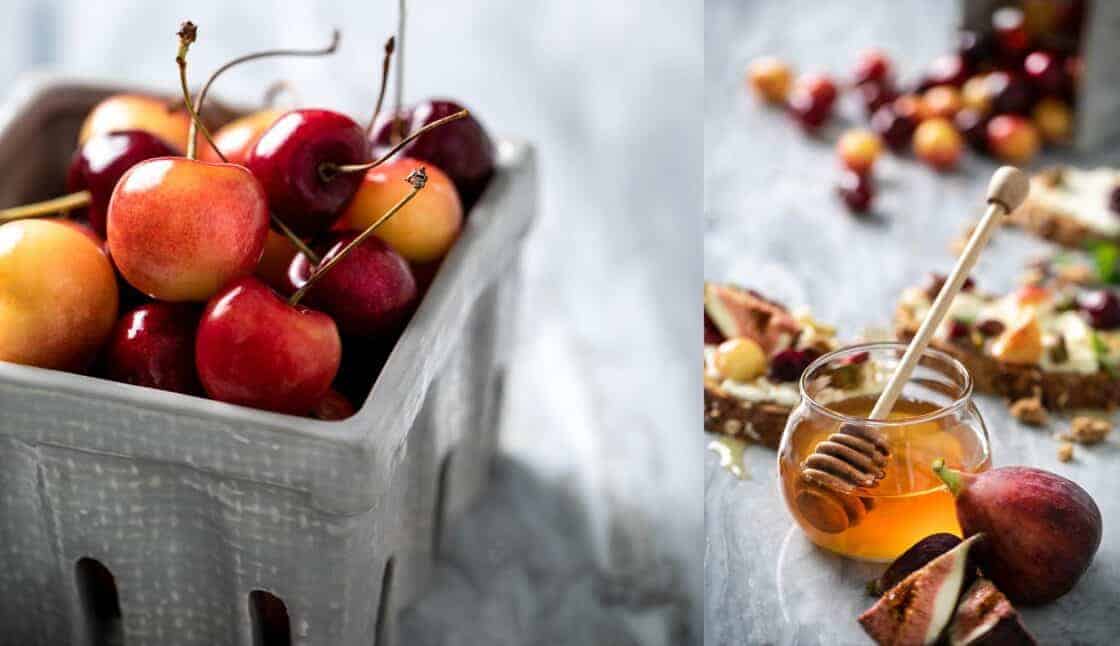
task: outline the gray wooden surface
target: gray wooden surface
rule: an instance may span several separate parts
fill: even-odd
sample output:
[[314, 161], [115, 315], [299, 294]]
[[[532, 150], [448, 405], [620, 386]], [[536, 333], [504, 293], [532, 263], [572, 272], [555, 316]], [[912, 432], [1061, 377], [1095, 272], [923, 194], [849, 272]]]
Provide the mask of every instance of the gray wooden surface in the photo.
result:
[[[953, 263], [947, 247], [965, 222], [976, 216], [993, 163], [972, 155], [956, 173], [939, 176], [910, 159], [885, 157], [875, 169], [879, 192], [874, 215], [860, 220], [848, 215], [832, 191], [838, 168], [832, 145], [846, 121], [863, 122], [861, 107], [843, 99], [837, 116], [819, 139], [805, 138], [786, 116], [757, 104], [742, 85], [747, 62], [761, 54], [781, 55], [802, 69], [846, 74], [861, 47], [885, 47], [903, 72], [917, 72], [922, 64], [950, 47], [955, 3], [909, 1], [842, 2], [708, 0], [706, 8], [705, 217], [705, 276], [711, 279], [732, 280], [754, 286], [792, 305], [810, 305], [822, 320], [836, 322], [845, 337], [888, 323], [897, 293], [931, 270], [947, 270]], [[778, 493], [775, 454], [755, 446], [746, 452], [747, 479], [740, 481], [721, 469], [714, 453], [706, 457], [706, 525], [705, 643], [712, 644], [869, 644], [854, 618], [871, 603], [861, 585], [882, 568], [841, 559], [814, 548], [794, 527]], [[1025, 621], [1043, 644], [1109, 644], [1120, 640], [1120, 442], [1118, 432], [1104, 445], [1078, 449], [1073, 463], [1058, 464], [1050, 433], [1015, 424], [1001, 403], [985, 396], [978, 403], [991, 433], [994, 465], [1027, 464], [1051, 470], [1077, 481], [1093, 495], [1104, 514], [1104, 542], [1091, 568], [1074, 591], [1047, 607], [1024, 611]], [[1010, 231], [1000, 231], [975, 272], [982, 287], [1009, 290], [1026, 259], [1046, 246]], [[1085, 158], [1049, 156], [1085, 164], [1118, 161], [1116, 150]], [[697, 431], [697, 446], [709, 441]]]

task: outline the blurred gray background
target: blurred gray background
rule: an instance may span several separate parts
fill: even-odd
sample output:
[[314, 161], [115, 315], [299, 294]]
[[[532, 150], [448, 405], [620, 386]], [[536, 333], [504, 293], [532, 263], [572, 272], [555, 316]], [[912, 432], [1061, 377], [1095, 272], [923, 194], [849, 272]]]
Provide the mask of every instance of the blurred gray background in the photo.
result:
[[[701, 458], [694, 423], [701, 406], [695, 342], [700, 333], [703, 61], [702, 0], [651, 1], [412, 1], [406, 43], [406, 102], [437, 95], [456, 98], [472, 109], [492, 132], [530, 139], [538, 148], [542, 171], [542, 211], [526, 256], [526, 293], [501, 457], [490, 492], [471, 516], [454, 527], [431, 593], [403, 616], [403, 644], [673, 644], [700, 643], [703, 523]], [[199, 41], [190, 52], [195, 84], [227, 58], [262, 48], [320, 46], [336, 25], [344, 30], [341, 51], [329, 60], [262, 60], [233, 71], [214, 88], [218, 97], [237, 102], [255, 103], [272, 80], [292, 80], [307, 104], [326, 105], [366, 119], [376, 95], [382, 43], [396, 27], [396, 0], [237, 2], [206, 0], [140, 3], [121, 0], [4, 0], [0, 5], [0, 79], [6, 87], [35, 66], [144, 84], [172, 92], [178, 86], [174, 58], [178, 23], [187, 17], [199, 25]]]

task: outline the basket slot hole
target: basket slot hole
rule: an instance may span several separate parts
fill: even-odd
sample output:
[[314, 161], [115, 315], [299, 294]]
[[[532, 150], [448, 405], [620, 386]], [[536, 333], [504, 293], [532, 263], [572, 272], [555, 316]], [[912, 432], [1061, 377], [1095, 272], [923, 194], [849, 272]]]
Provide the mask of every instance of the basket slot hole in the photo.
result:
[[116, 582], [111, 572], [101, 562], [85, 556], [77, 561], [75, 567], [76, 582], [89, 638], [88, 643], [92, 646], [120, 646], [124, 643], [122, 617]]
[[291, 646], [291, 639], [290, 620], [286, 606], [280, 598], [264, 590], [253, 590], [249, 596], [249, 604], [253, 635], [253, 646]]
[[433, 557], [437, 558], [441, 554], [443, 535], [447, 510], [447, 502], [449, 495], [449, 481], [450, 469], [454, 453], [449, 452], [442, 461], [439, 472], [437, 486], [437, 494], [434, 507], [434, 514], [431, 547]]
[[395, 557], [390, 557], [385, 566], [383, 576], [377, 611], [374, 638], [374, 646], [384, 646], [387, 642], [386, 634], [388, 627], [392, 586], [395, 568]]

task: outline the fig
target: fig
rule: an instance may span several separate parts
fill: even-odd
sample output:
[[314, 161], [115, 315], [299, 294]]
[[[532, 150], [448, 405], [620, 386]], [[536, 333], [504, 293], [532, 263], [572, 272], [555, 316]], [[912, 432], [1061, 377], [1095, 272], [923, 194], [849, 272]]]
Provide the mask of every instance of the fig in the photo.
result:
[[953, 534], [945, 533], [937, 533], [925, 537], [913, 545], [891, 563], [889, 567], [876, 579], [869, 582], [867, 586], [868, 593], [874, 596], [880, 596], [910, 574], [961, 543], [961, 539]]
[[1022, 624], [1016, 611], [1009, 601], [989, 579], [980, 578], [968, 588], [960, 600], [949, 627], [947, 635], [949, 646], [1037, 646], [1037, 642]]
[[943, 460], [935, 460], [933, 469], [956, 498], [957, 516], [966, 538], [981, 533], [988, 537], [976, 552], [977, 565], [1014, 604], [1039, 605], [1056, 599], [1070, 590], [1089, 566], [1101, 542], [1102, 521], [1099, 509], [1089, 494], [1074, 482], [1044, 470], [1017, 466], [997, 468], [980, 474], [963, 473], [946, 467]]
[[972, 569], [969, 557], [970, 550], [983, 536], [977, 535], [969, 538], [910, 574], [887, 592], [870, 608], [857, 618], [863, 629], [879, 645], [907, 646], [913, 644], [934, 644], [950, 622], [959, 598]]

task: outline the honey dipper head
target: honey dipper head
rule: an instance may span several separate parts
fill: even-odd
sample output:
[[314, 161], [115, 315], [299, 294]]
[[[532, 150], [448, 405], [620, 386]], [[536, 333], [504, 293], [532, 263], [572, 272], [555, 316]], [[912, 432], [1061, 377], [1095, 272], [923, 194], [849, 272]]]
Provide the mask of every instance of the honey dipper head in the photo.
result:
[[1004, 207], [1006, 213], [1010, 213], [1020, 206], [1027, 196], [1029, 192], [1030, 185], [1028, 177], [1016, 167], [1004, 166], [995, 171], [989, 184], [987, 194], [987, 202], [998, 204]]

